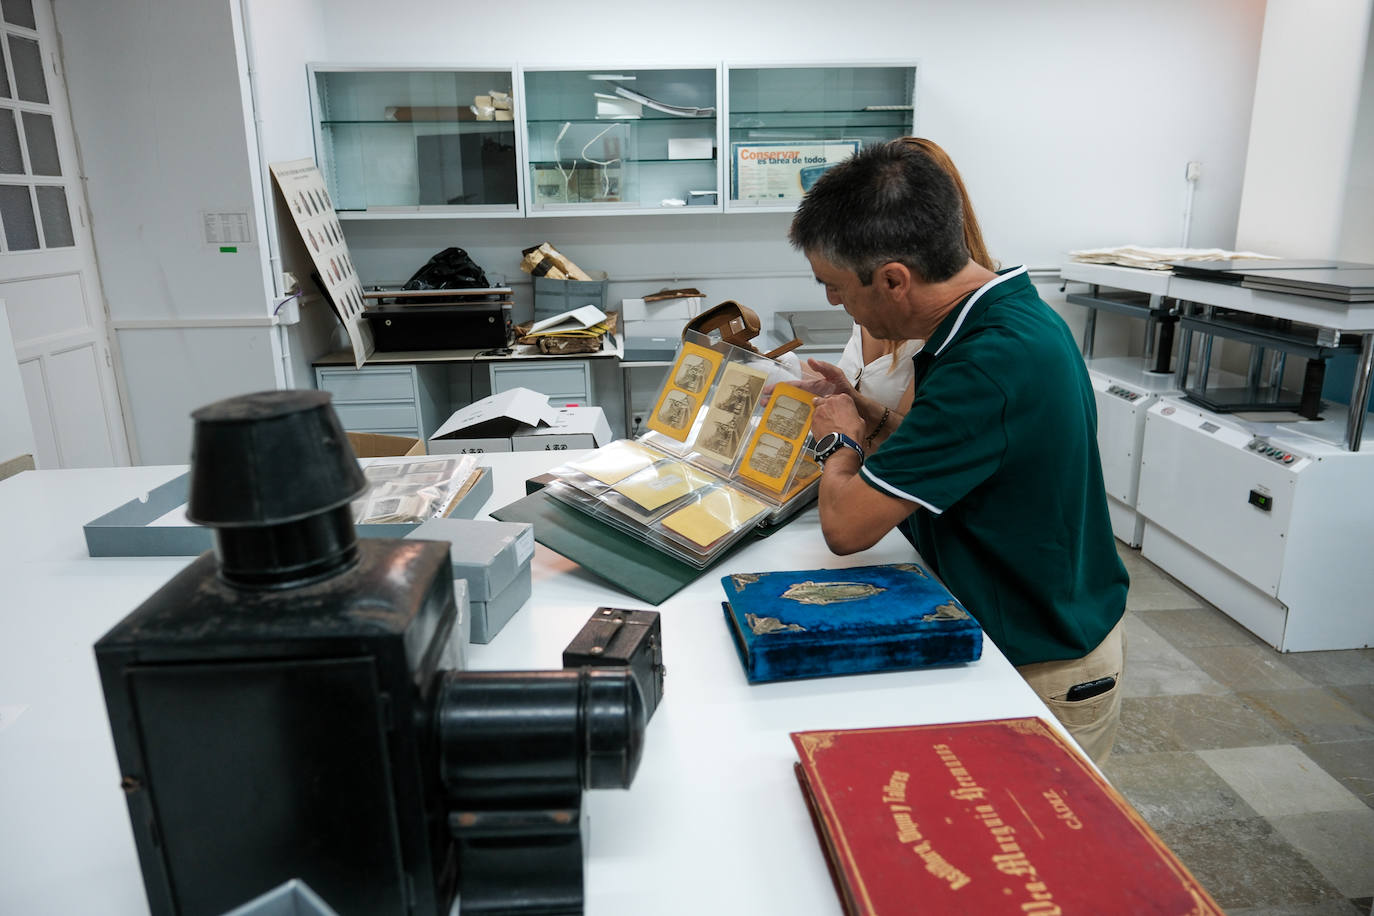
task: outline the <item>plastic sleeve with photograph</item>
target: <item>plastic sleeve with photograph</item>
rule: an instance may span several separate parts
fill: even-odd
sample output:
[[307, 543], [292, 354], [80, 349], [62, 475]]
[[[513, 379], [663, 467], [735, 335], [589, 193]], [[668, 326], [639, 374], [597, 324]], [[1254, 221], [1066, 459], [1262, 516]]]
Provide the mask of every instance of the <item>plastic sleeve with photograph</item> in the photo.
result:
[[717, 482], [717, 478], [680, 460], [665, 459], [620, 481], [603, 494], [602, 501], [609, 507], [643, 523], [647, 523], [661, 515], [680, 500]]
[[726, 468], [733, 467], [748, 436], [750, 425], [762, 393], [769, 380], [769, 373], [766, 369], [743, 362], [729, 361], [725, 366], [707, 404], [692, 445], [694, 450], [703, 457]]
[[757, 518], [768, 509], [767, 505], [740, 490], [722, 483], [703, 492], [696, 498], [665, 516], [660, 523], [663, 528], [696, 554], [708, 555], [719, 549], [724, 541], [753, 527]]
[[663, 456], [631, 440], [616, 440], [586, 456], [555, 468], [551, 473], [563, 480], [587, 492], [599, 493], [652, 464]]
[[701, 408], [714, 377], [724, 358], [722, 354], [703, 346], [684, 341], [673, 366], [646, 423], [649, 429], [680, 442], [685, 442]]
[[810, 429], [813, 407], [814, 395], [792, 384], [779, 383], [774, 388], [737, 471], [739, 477], [778, 494], [786, 492], [794, 471], [803, 456], [803, 447]]

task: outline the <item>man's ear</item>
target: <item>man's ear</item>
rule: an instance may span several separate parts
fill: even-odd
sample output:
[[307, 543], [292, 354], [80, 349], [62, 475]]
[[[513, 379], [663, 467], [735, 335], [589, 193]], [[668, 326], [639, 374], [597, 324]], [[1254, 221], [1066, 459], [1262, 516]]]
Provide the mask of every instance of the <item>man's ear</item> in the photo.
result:
[[874, 273], [874, 282], [884, 294], [896, 297], [904, 297], [915, 281], [915, 277], [910, 268], [900, 262], [890, 261], [877, 268]]

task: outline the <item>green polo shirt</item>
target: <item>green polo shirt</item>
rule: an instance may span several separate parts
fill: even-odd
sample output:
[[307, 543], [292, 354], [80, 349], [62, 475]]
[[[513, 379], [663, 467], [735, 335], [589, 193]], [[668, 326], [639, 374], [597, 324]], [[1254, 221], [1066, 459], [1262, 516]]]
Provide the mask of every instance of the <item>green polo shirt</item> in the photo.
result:
[[919, 505], [900, 529], [1014, 665], [1082, 657], [1096, 647], [1123, 615], [1128, 581], [1111, 532], [1097, 441], [1095, 398], [1084, 364], [1066, 324], [1043, 302], [1022, 267], [1002, 273], [954, 308], [915, 358], [915, 396], [907, 417], [860, 469], [869, 486]]

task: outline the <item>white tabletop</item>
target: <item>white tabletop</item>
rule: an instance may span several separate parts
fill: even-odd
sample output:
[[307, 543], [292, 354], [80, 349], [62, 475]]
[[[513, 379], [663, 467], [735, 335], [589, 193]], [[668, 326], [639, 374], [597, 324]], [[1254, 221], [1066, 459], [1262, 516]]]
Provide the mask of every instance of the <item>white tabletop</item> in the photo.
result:
[[[996, 648], [985, 640], [982, 660], [965, 666], [750, 686], [744, 676], [723, 617], [720, 578], [728, 573], [846, 566], [911, 560], [913, 550], [895, 533], [865, 553], [840, 559], [825, 549], [814, 507], [771, 537], [754, 542], [660, 606], [667, 673], [663, 701], [649, 724], [642, 761], [631, 789], [586, 791], [588, 826], [585, 887], [588, 914], [840, 914], [841, 909], [792, 771], [791, 731], [988, 719], [1050, 714]], [[0, 830], [0, 914], [142, 914], [148, 912], [92, 648], [96, 640], [188, 562], [188, 558], [88, 558], [81, 525], [182, 472], [181, 467], [26, 472], [0, 482]], [[562, 650], [598, 606], [649, 608], [541, 545], [533, 558], [533, 597], [490, 644], [469, 646], [469, 667], [479, 669], [560, 668]], [[481, 456], [495, 471], [495, 492], [485, 512], [524, 495], [523, 481], [578, 453], [502, 453]]]

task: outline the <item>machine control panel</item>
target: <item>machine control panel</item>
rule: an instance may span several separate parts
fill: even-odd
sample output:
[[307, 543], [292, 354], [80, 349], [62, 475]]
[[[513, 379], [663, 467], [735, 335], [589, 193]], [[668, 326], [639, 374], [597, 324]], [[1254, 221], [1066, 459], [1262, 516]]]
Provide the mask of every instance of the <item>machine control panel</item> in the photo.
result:
[[1112, 384], [1107, 389], [1107, 393], [1131, 402], [1135, 402], [1143, 397], [1142, 393], [1134, 391], [1117, 384]]
[[1254, 438], [1247, 445], [1247, 449], [1252, 451], [1259, 455], [1284, 465], [1291, 465], [1302, 456], [1289, 452], [1284, 449], [1272, 445], [1266, 440], [1259, 438]]

